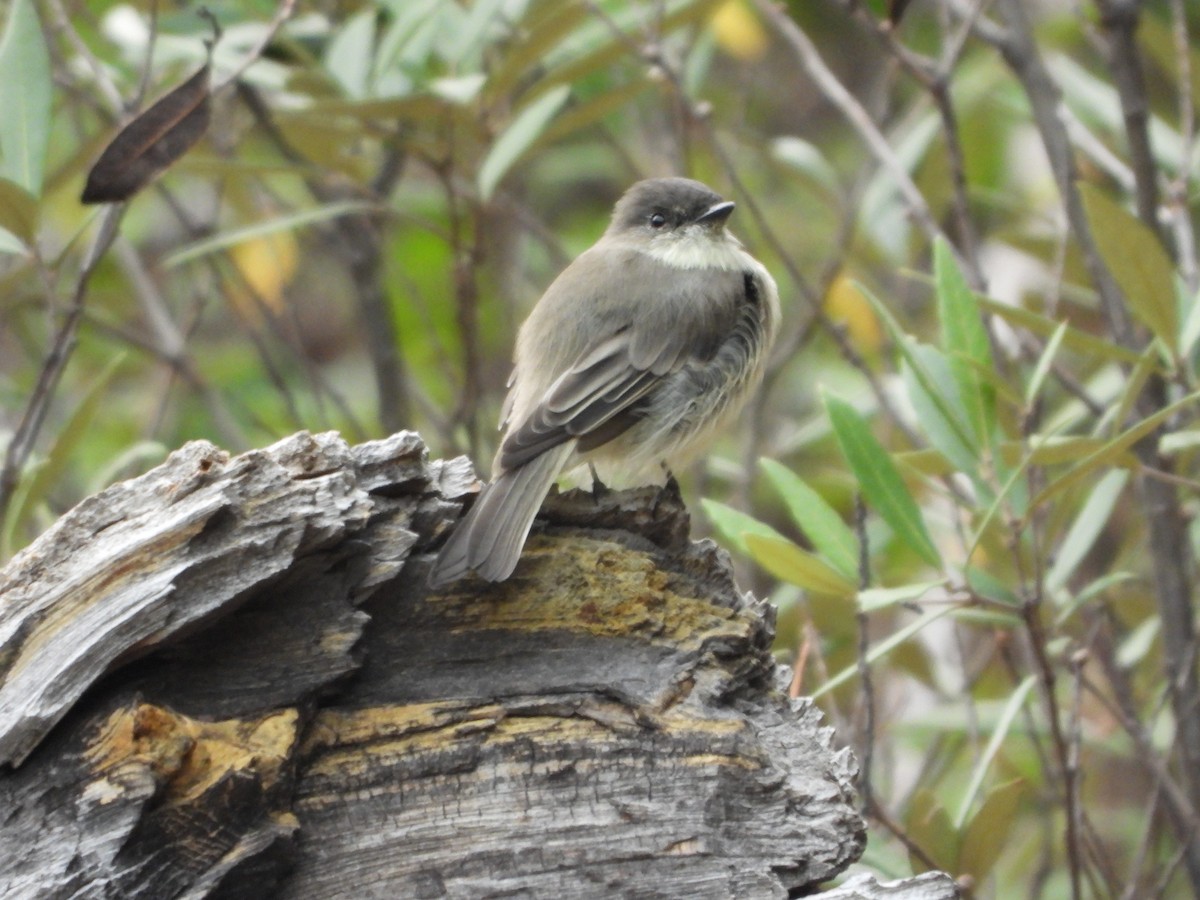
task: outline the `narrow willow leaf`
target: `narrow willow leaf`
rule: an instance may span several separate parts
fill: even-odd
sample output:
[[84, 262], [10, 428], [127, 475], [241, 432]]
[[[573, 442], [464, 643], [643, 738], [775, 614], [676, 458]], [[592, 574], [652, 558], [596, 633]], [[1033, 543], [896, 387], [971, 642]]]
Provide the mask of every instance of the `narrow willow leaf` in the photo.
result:
[[525, 19], [514, 43], [489, 77], [485, 89], [490, 97], [501, 97], [510, 93], [514, 85], [531, 70], [541, 66], [547, 54], [574, 33], [577, 26], [589, 16], [588, 7], [583, 3], [546, 3], [538, 5], [530, 16]]
[[535, 142], [564, 103], [570, 92], [570, 85], [559, 85], [547, 91], [522, 110], [495, 142], [480, 166], [477, 180], [481, 199], [488, 200], [501, 180], [511, 167]]
[[1106, 525], [1118, 499], [1128, 479], [1128, 472], [1118, 469], [1109, 472], [1100, 480], [1076, 517], [1058, 550], [1055, 560], [1045, 578], [1046, 589], [1056, 595], [1064, 586]]
[[1025, 399], [1025, 407], [1031, 407], [1034, 401], [1039, 395], [1046, 377], [1049, 372], [1059, 348], [1062, 343], [1068, 328], [1067, 322], [1063, 320], [1050, 338], [1043, 350], [1032, 373], [1026, 388]]
[[[961, 837], [954, 829], [943, 801], [930, 789], [922, 788], [912, 796], [905, 825], [905, 833], [909, 842], [908, 859], [913, 875], [921, 875], [932, 870], [954, 871]], [[913, 848], [920, 848], [921, 852], [915, 852]]]
[[759, 464], [787, 506], [793, 519], [821, 555], [844, 577], [854, 582], [858, 580], [859, 554], [858, 542], [853, 532], [844, 522], [839, 514], [815, 491], [793, 472], [774, 460], [762, 459]]
[[934, 269], [943, 351], [948, 356], [961, 401], [965, 407], [979, 445], [986, 446], [993, 436], [995, 421], [995, 394], [990, 385], [978, 376], [976, 368], [992, 371], [994, 364], [989, 339], [982, 322], [980, 308], [955, 259], [951, 248], [944, 238], [938, 237], [934, 247]]
[[200, 257], [255, 239], [286, 231], [294, 231], [307, 225], [357, 213], [378, 212], [378, 205], [363, 201], [340, 201], [334, 203], [305, 210], [217, 234], [185, 246], [166, 257], [162, 265], [167, 268], [175, 267]]
[[[918, 426], [929, 442], [953, 464], [955, 470], [974, 476], [978, 472], [977, 451], [972, 445], [964, 441], [962, 436], [967, 433], [966, 414], [958, 400], [957, 392], [953, 391], [954, 383], [949, 362], [936, 348], [914, 343], [910, 351], [920, 359], [928, 378], [922, 379], [906, 359], [902, 361], [902, 376], [909, 399], [912, 404]], [[938, 383], [949, 390], [941, 398], [941, 402], [925, 388], [925, 383]], [[961, 417], [949, 418], [941, 412], [945, 407], [961, 413]]]
[[[909, 812], [905, 824], [906, 835], [913, 845], [922, 849], [925, 856], [931, 858], [936, 867], [948, 871], [954, 870], [958, 854], [960, 835], [953, 825], [942, 801], [930, 789], [922, 788], [915, 793], [909, 806]], [[913, 873], [918, 875], [931, 869], [929, 863], [920, 855], [910, 852], [909, 858]]]
[[785, 540], [784, 536], [770, 526], [742, 512], [717, 501], [703, 499], [701, 503], [709, 520], [725, 540], [745, 555], [750, 555], [744, 538], [751, 534], [765, 536]]
[[911, 368], [913, 377], [936, 408], [945, 424], [952, 431], [957, 442], [971, 449], [972, 460], [978, 457], [978, 446], [972, 429], [964, 414], [962, 404], [953, 381], [945, 378], [930, 370], [925, 360], [934, 358], [931, 354], [905, 332], [885, 304], [864, 286], [856, 282], [856, 286], [872, 305], [891, 336], [904, 360]]
[[[891, 634], [868, 651], [866, 659], [869, 666], [885, 656], [933, 622], [950, 613], [955, 607], [945, 606], [927, 611], [907, 625]], [[855, 676], [858, 670], [857, 662], [843, 669], [815, 690], [811, 696], [815, 699], [832, 691]]]
[[787, 539], [751, 533], [744, 536], [746, 547], [752, 559], [777, 578], [805, 589], [826, 595], [849, 598], [855, 594], [856, 586], [855, 581], [844, 576], [827, 563]]
[[990, 740], [975, 766], [969, 783], [954, 819], [955, 828], [961, 830], [972, 805], [996, 754], [1007, 736], [1013, 720], [1025, 702], [1036, 681], [1036, 676], [1030, 675], [1024, 679], [1009, 698], [992, 733]]
[[1117, 651], [1116, 657], [1118, 664], [1124, 668], [1130, 668], [1140, 664], [1151, 648], [1160, 631], [1161, 621], [1157, 616], [1150, 616], [1136, 627], [1122, 642]]
[[1180, 409], [1200, 399], [1200, 391], [1188, 395], [1158, 411], [1104, 444], [1066, 473], [1047, 485], [1031, 502], [1031, 508], [1036, 508], [1061, 491], [1073, 486], [1080, 480], [1092, 474], [1100, 467], [1111, 463], [1143, 438], [1147, 436]]
[[115, 355], [89, 384], [86, 392], [59, 431], [45, 459], [35, 468], [24, 472], [0, 541], [0, 554], [7, 558], [15, 548], [14, 543], [17, 527], [31, 517], [35, 507], [46, 499], [48, 493], [61, 483], [76, 448], [86, 441], [91, 433], [89, 427], [98, 411], [111, 381], [125, 361], [125, 353]]
[[25, 245], [32, 244], [35, 239], [38, 221], [38, 201], [34, 196], [15, 182], [4, 178], [0, 178], [0, 226], [20, 238]]
[[1158, 452], [1163, 455], [1172, 455], [1196, 449], [1200, 444], [1200, 430], [1190, 429], [1165, 434], [1159, 441]]
[[1180, 347], [1179, 352], [1181, 356], [1186, 357], [1190, 355], [1195, 348], [1198, 340], [1200, 340], [1200, 289], [1188, 299], [1185, 305], [1187, 310], [1180, 341]]
[[1079, 182], [1078, 187], [1093, 234], [1104, 261], [1121, 288], [1134, 314], [1174, 353], [1178, 350], [1178, 322], [1173, 267], [1158, 238], [1141, 220], [1107, 197], [1099, 187], [1086, 182]]
[[872, 612], [902, 603], [916, 601], [930, 591], [944, 585], [944, 581], [930, 581], [889, 588], [872, 588], [858, 591], [858, 602], [860, 610], [864, 612]]
[[1094, 428], [1094, 432], [1102, 434], [1109, 431], [1110, 425], [1114, 429], [1120, 427], [1122, 423], [1126, 422], [1154, 369], [1155, 362], [1159, 357], [1159, 345], [1151, 341], [1146, 346], [1139, 360], [1127, 377], [1117, 402], [1110, 404]]
[[[1105, 360], [1125, 364], [1136, 363], [1139, 354], [1099, 338], [1094, 337], [1069, 326], [1062, 339], [1063, 345], [1070, 349], [1098, 360]], [[1012, 325], [1023, 327], [1032, 333], [1045, 338], [1051, 338], [1062, 323], [1022, 308], [1008, 305], [992, 299], [981, 297], [978, 302], [982, 308]]]
[[376, 11], [369, 7], [348, 18], [332, 37], [327, 46], [324, 61], [324, 68], [349, 98], [360, 99], [369, 96], [372, 62], [375, 58]]
[[554, 142], [594, 124], [625, 107], [652, 86], [648, 81], [635, 81], [607, 90], [586, 102], [575, 104], [556, 118], [543, 134], [543, 140], [548, 143]]
[[0, 252], [21, 255], [25, 255], [28, 251], [27, 245], [5, 228], [0, 227]]
[[940, 556], [931, 539], [919, 510], [888, 453], [873, 436], [867, 423], [848, 403], [826, 392], [823, 399], [839, 445], [858, 481], [866, 499], [892, 528], [897, 538], [905, 543], [930, 565], [941, 568]]
[[124, 127], [107, 147], [91, 170], [81, 199], [84, 204], [123, 201], [133, 196], [187, 152], [207, 131], [210, 119], [209, 68], [207, 64], [184, 83], [159, 100]]
[[974, 815], [962, 836], [958, 860], [954, 872], [969, 874], [976, 883], [980, 883], [990, 874], [1006, 844], [997, 837], [1013, 833], [1013, 824], [1027, 786], [1024, 780], [1019, 778], [994, 787], [986, 796], [978, 812]]
[[[0, 176], [14, 183], [36, 198], [41, 194], [52, 112], [52, 82], [48, 52], [33, 0], [14, 0], [8, 7], [7, 25], [0, 41]], [[6, 226], [22, 237], [27, 237], [19, 231]]]
[[1106, 575], [1092, 582], [1062, 606], [1061, 610], [1055, 618], [1055, 624], [1062, 627], [1081, 607], [1100, 594], [1117, 585], [1138, 580], [1138, 576], [1128, 571], [1118, 571]]

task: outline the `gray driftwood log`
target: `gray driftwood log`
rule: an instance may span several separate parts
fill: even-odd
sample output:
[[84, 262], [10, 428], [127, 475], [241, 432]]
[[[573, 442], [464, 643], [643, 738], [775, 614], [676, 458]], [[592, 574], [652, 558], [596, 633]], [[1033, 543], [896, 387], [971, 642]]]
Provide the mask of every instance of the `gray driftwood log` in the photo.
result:
[[[351, 448], [336, 434], [298, 434], [267, 449], [232, 457], [208, 443], [189, 443], [155, 470], [83, 501], [0, 572], [0, 897], [9, 898], [787, 897], [814, 890], [860, 856], [865, 838], [852, 790], [853, 760], [837, 750], [811, 703], [787, 701], [776, 685], [770, 608], [736, 591], [725, 556], [709, 542], [693, 543], [679, 496], [658, 489], [551, 497], [515, 577], [499, 586], [467, 582], [439, 594], [424, 587], [430, 555], [478, 485], [466, 460], [430, 461], [418, 436], [406, 433]], [[835, 896], [944, 899], [957, 895], [949, 878], [934, 876], [886, 886], [860, 877]]]

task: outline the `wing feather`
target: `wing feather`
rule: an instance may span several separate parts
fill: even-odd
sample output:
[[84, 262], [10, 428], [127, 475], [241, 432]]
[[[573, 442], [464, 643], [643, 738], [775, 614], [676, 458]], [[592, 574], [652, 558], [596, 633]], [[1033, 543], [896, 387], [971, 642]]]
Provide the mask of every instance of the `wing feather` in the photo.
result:
[[[580, 257], [551, 288], [530, 317], [527, 351], [523, 357], [518, 341], [518, 365], [524, 378], [530, 374], [534, 353], [545, 359], [546, 347], [533, 344], [532, 334], [552, 342], [574, 362], [538, 393], [517, 402], [513, 398], [520, 385], [515, 381], [505, 409], [507, 430], [496, 461], [496, 474], [519, 467], [558, 444], [577, 439], [581, 450], [592, 449], [618, 436], [639, 420], [641, 401], [669, 376], [694, 360], [707, 361], [730, 333], [744, 292], [741, 272], [714, 270], [675, 270], [664, 283], [662, 264], [640, 253], [618, 256]], [[579, 334], [572, 321], [582, 304], [606, 309], [597, 322], [599, 334]], [[628, 294], [608, 304], [589, 294], [595, 285], [628, 284]], [[593, 271], [598, 267], [618, 267], [623, 271]]]

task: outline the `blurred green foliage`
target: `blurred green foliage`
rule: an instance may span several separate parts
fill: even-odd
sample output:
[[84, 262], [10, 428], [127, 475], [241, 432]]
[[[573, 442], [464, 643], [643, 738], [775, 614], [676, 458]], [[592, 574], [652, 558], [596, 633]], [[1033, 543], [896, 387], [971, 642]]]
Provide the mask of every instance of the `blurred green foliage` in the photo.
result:
[[[390, 0], [305, 3], [273, 34], [271, 2], [208, 3], [223, 31], [211, 54], [218, 84], [269, 38], [262, 56], [216, 94], [209, 136], [125, 211], [118, 238], [89, 277], [81, 273], [99, 214], [77, 203], [87, 169], [121, 122], [201, 67], [212, 28], [186, 4], [13, 0], [0, 10], [0, 86], [0, 144], [0, 446], [8, 445], [1, 553], [12, 554], [86, 494], [152, 466], [174, 447], [201, 437], [240, 451], [300, 430], [340, 429], [355, 441], [414, 427], [437, 453], [490, 459], [516, 325], [557, 271], [601, 233], [614, 200], [636, 178], [669, 173], [699, 177], [739, 203], [732, 227], [779, 280], [787, 318], [770, 376], [743, 424], [686, 478], [686, 492], [735, 554], [743, 582], [779, 605], [779, 655], [871, 770], [863, 785], [874, 828], [865, 863], [890, 876], [936, 866], [963, 877], [977, 896], [1183, 896], [1200, 887], [1198, 747], [1187, 747], [1161, 626], [1164, 603], [1145, 480], [1170, 485], [1188, 553], [1197, 544], [1197, 353], [1200, 301], [1194, 242], [1200, 11], [1184, 2], [1144, 3], [1135, 44], [1153, 154], [1150, 173], [1130, 156], [1129, 125], [1107, 51], [1117, 37], [1100, 10], [1045, 3], [1037, 9], [1035, 44], [1058, 88], [1085, 220], [1126, 304], [1132, 339], [1115, 326], [1050, 166], [1028, 93], [990, 33], [1018, 27], [999, 13], [948, 0], [913, 4], [896, 27], [881, 25], [887, 3], [793, 2], [784, 9], [893, 155], [885, 164], [819, 81], [768, 4], [742, 0]], [[81, 314], [60, 383], [45, 391], [47, 359], [78, 297]], [[1162, 190], [1158, 221], [1147, 222], [1134, 201], [1148, 177]], [[40, 397], [46, 417], [19, 446]], [[1195, 580], [1193, 559], [1176, 560], [1185, 578]]]

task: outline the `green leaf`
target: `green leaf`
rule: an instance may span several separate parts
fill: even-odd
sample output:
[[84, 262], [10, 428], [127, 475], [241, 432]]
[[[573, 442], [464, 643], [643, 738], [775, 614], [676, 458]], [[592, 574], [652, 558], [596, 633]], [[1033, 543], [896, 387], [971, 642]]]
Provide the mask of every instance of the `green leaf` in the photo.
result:
[[1036, 508], [1061, 491], [1073, 486], [1078, 481], [1091, 475], [1098, 468], [1112, 462], [1153, 431], [1183, 407], [1200, 399], [1200, 392], [1195, 392], [1184, 397], [1153, 414], [1102, 445], [1067, 472], [1047, 485], [1031, 502], [1031, 508]]
[[503, 97], [511, 93], [512, 87], [533, 68], [541, 67], [547, 54], [572, 35], [580, 24], [589, 18], [589, 10], [583, 3], [545, 3], [536, 5], [530, 16], [523, 20], [514, 44], [489, 77], [486, 88], [489, 97]]
[[892, 528], [897, 538], [905, 543], [931, 566], [941, 568], [940, 556], [931, 539], [919, 510], [888, 453], [873, 436], [867, 423], [847, 402], [829, 393], [823, 393], [823, 400], [840, 447], [858, 481], [866, 499]]
[[1046, 589], [1054, 595], [1064, 586], [1106, 525], [1114, 507], [1128, 479], [1128, 471], [1117, 469], [1109, 472], [1100, 480], [1076, 517], [1058, 550], [1054, 562], [1045, 578]]
[[5, 178], [0, 178], [0, 226], [19, 238], [27, 246], [32, 244], [36, 236], [39, 212], [37, 199], [26, 190], [14, 182]]
[[1200, 446], [1200, 430], [1194, 429], [1187, 429], [1164, 434], [1158, 445], [1158, 454], [1169, 456], [1193, 450]]
[[[902, 377], [920, 429], [934, 447], [951, 462], [956, 470], [974, 476], [978, 469], [976, 449], [962, 438], [968, 432], [967, 415], [955, 391], [950, 361], [938, 349], [912, 342], [910, 353], [920, 361], [925, 377], [921, 377], [906, 358], [902, 364]], [[925, 388], [926, 383], [939, 385], [948, 390], [940, 392], [940, 399]], [[944, 414], [944, 408], [954, 411], [950, 417]]]
[[29, 252], [27, 245], [11, 232], [4, 228], [0, 228], [0, 252], [13, 254], [24, 255]]
[[965, 792], [954, 820], [955, 828], [961, 830], [972, 805], [995, 756], [1007, 736], [1012, 723], [1036, 682], [1036, 676], [1030, 674], [1018, 686], [1008, 700], [995, 726], [988, 744], [975, 766], [971, 779]]
[[[1012, 325], [1024, 328], [1043, 338], [1051, 338], [1062, 323], [1020, 307], [1013, 306], [981, 296], [978, 300], [980, 307]], [[1137, 363], [1139, 354], [1105, 340], [1091, 336], [1069, 326], [1062, 339], [1063, 345], [1074, 351], [1082, 353], [1097, 360], [1105, 360], [1125, 364]]]
[[[885, 304], [864, 286], [856, 282], [856, 286], [871, 304], [890, 334], [905, 362], [911, 369], [911, 376], [919, 386], [939, 415], [946, 428], [950, 430], [956, 443], [969, 449], [972, 460], [978, 458], [978, 446], [953, 380], [930, 368], [930, 364], [941, 358], [941, 354], [935, 349], [922, 346], [905, 332]], [[973, 471], [973, 464], [967, 471]]]
[[375, 37], [376, 11], [372, 8], [367, 8], [348, 19], [329, 42], [324, 61], [325, 68], [350, 98], [359, 99], [368, 96], [371, 68], [375, 53], [374, 43]]
[[980, 378], [976, 367], [991, 371], [994, 366], [988, 335], [983, 325], [979, 306], [958, 265], [949, 244], [939, 235], [934, 246], [934, 273], [942, 335], [942, 349], [948, 356], [960, 398], [964, 404], [979, 446], [987, 446], [992, 438], [995, 422], [995, 393], [991, 386]]
[[1186, 301], [1186, 313], [1182, 332], [1179, 343], [1179, 354], [1185, 357], [1190, 355], [1200, 337], [1200, 289]]
[[1117, 651], [1116, 657], [1118, 664], [1124, 668], [1130, 668], [1138, 665], [1149, 651], [1160, 631], [1161, 621], [1158, 616], [1150, 616], [1136, 627], [1121, 643]]
[[478, 174], [478, 190], [483, 201], [489, 199], [501, 180], [511, 167], [535, 142], [564, 103], [569, 95], [571, 86], [563, 84], [548, 90], [523, 109], [494, 143], [480, 167]]
[[6, 522], [0, 542], [0, 556], [7, 558], [15, 548], [16, 528], [31, 517], [33, 510], [63, 478], [75, 449], [87, 440], [91, 423], [99, 409], [101, 401], [111, 381], [125, 360], [125, 354], [118, 354], [112, 358], [104, 368], [91, 382], [86, 392], [57, 435], [48, 455], [40, 464], [24, 473]]
[[[865, 657], [868, 665], [875, 663], [922, 630], [928, 625], [955, 610], [953, 606], [947, 605], [927, 611], [904, 627], [894, 632], [869, 650]], [[835, 689], [855, 676], [858, 670], [857, 662], [843, 669], [815, 690], [811, 695], [815, 699]]]
[[362, 201], [340, 201], [223, 232], [185, 246], [167, 256], [163, 262], [164, 268], [172, 268], [206, 255], [226, 249], [246, 241], [285, 231], [294, 231], [304, 226], [351, 214], [373, 212], [378, 210], [378, 205]]
[[552, 143], [592, 125], [626, 106], [652, 86], [648, 81], [636, 80], [627, 84], [607, 90], [586, 102], [574, 104], [559, 116], [555, 120], [546, 130], [543, 136], [545, 142]]
[[1040, 355], [1027, 385], [1024, 401], [1027, 408], [1032, 406], [1040, 392], [1045, 379], [1048, 374], [1068, 329], [1067, 321], [1063, 320], [1050, 338]]
[[744, 555], [750, 555], [745, 540], [746, 535], [751, 534], [786, 540], [780, 533], [770, 526], [740, 511], [714, 500], [702, 499], [701, 503], [707, 517], [726, 542], [731, 544]]
[[1107, 197], [1098, 186], [1079, 181], [1078, 186], [1096, 243], [1105, 263], [1121, 288], [1134, 314], [1174, 353], [1178, 351], [1177, 307], [1172, 264], [1155, 234], [1135, 216]]
[[852, 581], [858, 581], [859, 551], [858, 542], [853, 532], [844, 522], [839, 514], [824, 499], [798, 476], [776, 461], [763, 458], [759, 464], [788, 508], [793, 519], [818, 551], [841, 574]]
[[855, 582], [841, 574], [827, 563], [787, 539], [751, 533], [743, 537], [750, 556], [760, 565], [778, 579], [821, 594], [845, 597], [853, 596], [856, 589]]
[[47, 48], [32, 0], [15, 0], [9, 6], [9, 16], [4, 33], [0, 40], [0, 176], [13, 182], [35, 197], [40, 197], [51, 118], [52, 83]]
[[1002, 838], [1013, 833], [1013, 824], [1026, 788], [1025, 780], [1019, 778], [993, 787], [961, 837], [961, 844], [955, 872], [970, 875], [976, 884], [980, 883], [989, 875], [1000, 855], [1009, 844]]
[[[960, 835], [954, 827], [944, 806], [930, 789], [922, 788], [915, 793], [909, 805], [905, 831], [912, 842], [919, 847], [943, 870], [952, 870], [958, 857]], [[930, 868], [918, 855], [910, 853], [909, 859], [914, 873], [919, 874]]]
[[929, 591], [944, 585], [944, 581], [929, 581], [900, 586], [892, 588], [872, 588], [858, 591], [858, 604], [861, 611], [866, 612], [872, 612], [898, 604], [917, 600]]

